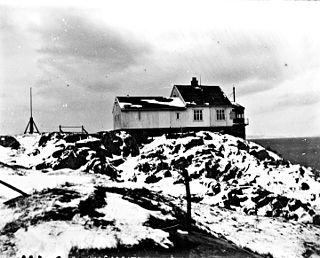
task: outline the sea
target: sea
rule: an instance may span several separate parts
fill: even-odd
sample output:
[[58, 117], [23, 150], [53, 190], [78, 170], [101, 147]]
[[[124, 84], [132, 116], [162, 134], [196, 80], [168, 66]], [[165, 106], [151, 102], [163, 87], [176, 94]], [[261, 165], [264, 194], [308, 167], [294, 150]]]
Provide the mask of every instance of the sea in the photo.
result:
[[320, 137], [302, 137], [300, 138], [283, 138], [261, 139], [249, 139], [252, 141], [270, 150], [274, 151], [285, 159], [289, 160], [294, 164], [300, 164], [304, 166], [313, 168], [320, 171]]

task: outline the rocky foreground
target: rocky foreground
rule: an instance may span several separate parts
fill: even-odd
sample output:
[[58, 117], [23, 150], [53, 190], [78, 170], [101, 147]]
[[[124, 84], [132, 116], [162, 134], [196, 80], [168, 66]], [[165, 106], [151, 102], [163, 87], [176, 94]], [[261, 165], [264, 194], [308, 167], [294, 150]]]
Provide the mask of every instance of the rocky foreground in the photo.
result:
[[[93, 136], [66, 135], [55, 133], [38, 136], [19, 136], [15, 139], [2, 137], [0, 149], [0, 179], [26, 192], [25, 196], [0, 185], [0, 253], [14, 257], [25, 255], [48, 257], [94, 254], [117, 253], [132, 255], [132, 251], [143, 257], [141, 250], [154, 254], [193, 255], [201, 249], [203, 256], [252, 257], [266, 256], [271, 257], [316, 257], [320, 255], [320, 180], [317, 171], [298, 165], [293, 165], [276, 154], [254, 143], [230, 136], [207, 132], [157, 137], [153, 139], [137, 139], [123, 132], [117, 133], [109, 132]], [[186, 232], [186, 207], [184, 178], [181, 172], [186, 169], [191, 179], [190, 185], [192, 196], [192, 232]]]

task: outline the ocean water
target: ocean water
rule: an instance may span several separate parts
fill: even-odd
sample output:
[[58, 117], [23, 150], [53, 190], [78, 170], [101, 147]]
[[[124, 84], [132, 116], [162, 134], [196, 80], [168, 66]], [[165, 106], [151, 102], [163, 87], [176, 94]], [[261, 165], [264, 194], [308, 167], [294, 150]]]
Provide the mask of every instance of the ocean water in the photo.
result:
[[305, 166], [314, 168], [320, 171], [320, 137], [308, 137], [306, 138], [284, 138], [262, 139], [249, 139], [252, 141], [263, 146], [264, 147], [272, 150], [279, 154], [284, 158], [290, 161], [294, 164], [300, 164]]

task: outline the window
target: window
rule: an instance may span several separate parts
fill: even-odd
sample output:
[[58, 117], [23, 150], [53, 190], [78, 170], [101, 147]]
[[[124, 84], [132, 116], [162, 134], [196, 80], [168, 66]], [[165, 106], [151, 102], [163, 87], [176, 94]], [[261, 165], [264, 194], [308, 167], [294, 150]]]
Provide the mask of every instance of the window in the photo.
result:
[[204, 110], [199, 109], [195, 109], [194, 112], [194, 121], [202, 121], [203, 119], [203, 113], [202, 111]]
[[217, 120], [225, 120], [225, 110], [221, 109], [216, 111], [217, 116]]
[[179, 120], [180, 120], [180, 113], [176, 113], [176, 119]]
[[230, 114], [230, 119], [234, 119], [238, 117], [237, 116], [235, 112], [233, 111], [231, 111]]

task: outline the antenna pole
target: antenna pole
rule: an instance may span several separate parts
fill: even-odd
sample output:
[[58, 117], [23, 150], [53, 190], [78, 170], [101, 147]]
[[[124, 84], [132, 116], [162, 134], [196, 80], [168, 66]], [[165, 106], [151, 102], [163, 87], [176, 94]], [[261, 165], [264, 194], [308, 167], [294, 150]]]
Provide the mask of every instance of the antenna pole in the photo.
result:
[[235, 87], [233, 85], [233, 102], [236, 102], [236, 98], [235, 93], [236, 95], [235, 91]]
[[39, 133], [40, 133], [33, 119], [32, 108], [32, 87], [30, 87], [30, 115], [31, 115], [29, 119], [29, 121], [25, 130], [24, 133], [25, 135], [27, 132], [29, 127], [29, 133], [32, 134], [33, 134], [35, 130], [33, 129], [36, 129], [36, 132]]
[[30, 112], [32, 118], [32, 87], [30, 87]]

